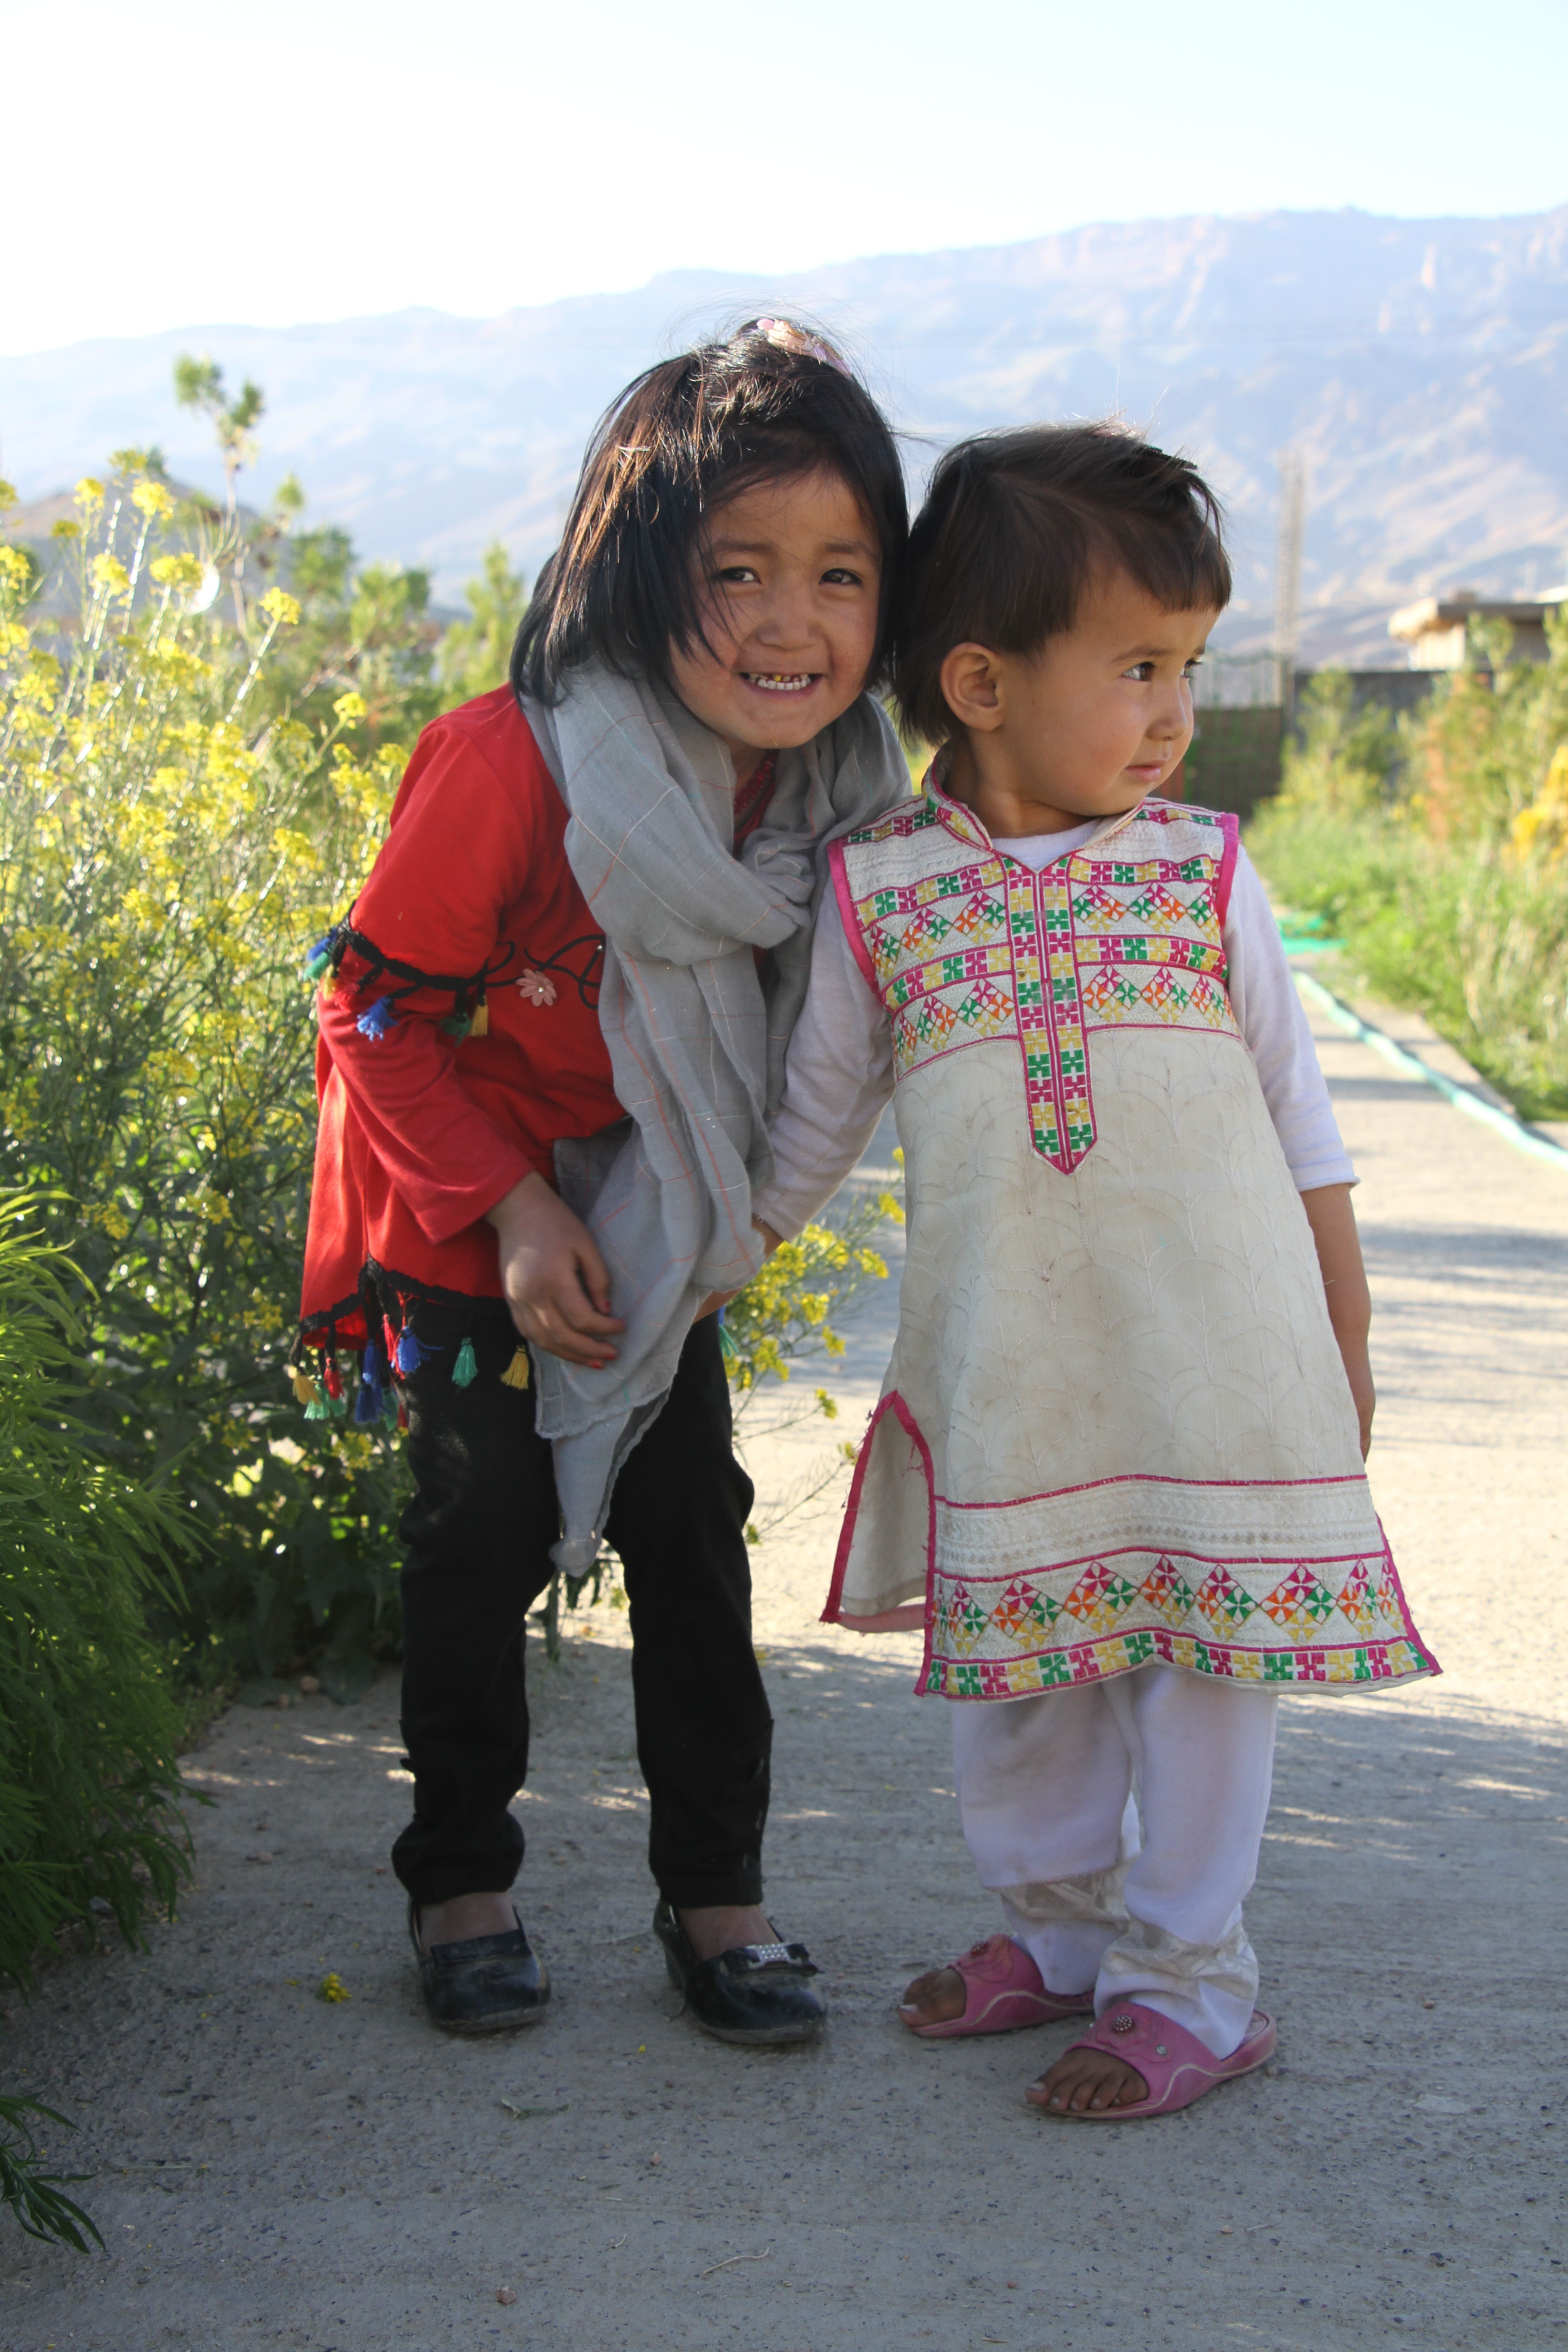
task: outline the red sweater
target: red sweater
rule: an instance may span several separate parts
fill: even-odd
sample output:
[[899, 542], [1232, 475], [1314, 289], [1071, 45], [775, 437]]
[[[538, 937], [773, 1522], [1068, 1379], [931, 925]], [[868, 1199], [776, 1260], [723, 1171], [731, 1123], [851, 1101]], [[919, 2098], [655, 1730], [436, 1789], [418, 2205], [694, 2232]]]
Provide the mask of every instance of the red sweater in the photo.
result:
[[[317, 1075], [320, 1116], [301, 1308], [305, 1336], [316, 1343], [363, 1344], [361, 1276], [368, 1268], [392, 1276], [406, 1293], [500, 1297], [496, 1237], [484, 1214], [531, 1170], [553, 1181], [552, 1146], [560, 1136], [585, 1136], [622, 1118], [596, 1010], [603, 941], [563, 853], [567, 812], [510, 688], [501, 688], [437, 720], [422, 733], [394, 806], [388, 838], [350, 916], [334, 988], [321, 994]], [[489, 1032], [458, 1038], [442, 1029], [483, 997]]]

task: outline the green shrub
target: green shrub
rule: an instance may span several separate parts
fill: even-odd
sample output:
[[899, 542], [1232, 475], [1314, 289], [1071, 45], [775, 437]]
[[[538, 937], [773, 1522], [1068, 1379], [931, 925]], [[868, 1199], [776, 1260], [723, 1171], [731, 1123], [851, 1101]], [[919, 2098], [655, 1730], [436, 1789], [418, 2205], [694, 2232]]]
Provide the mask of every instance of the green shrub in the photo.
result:
[[1384, 1001], [1420, 1011], [1529, 1116], [1562, 1116], [1568, 1108], [1568, 619], [1549, 623], [1549, 663], [1509, 667], [1506, 644], [1496, 631], [1477, 631], [1471, 667], [1436, 682], [1429, 705], [1398, 729], [1383, 712], [1352, 713], [1348, 678], [1324, 676], [1306, 691], [1301, 738], [1287, 756], [1283, 790], [1250, 824], [1247, 842], [1278, 900], [1340, 943], [1349, 977]]
[[300, 607], [283, 591], [214, 604], [202, 550], [159, 553], [174, 502], [157, 479], [135, 471], [79, 487], [72, 625], [47, 632], [32, 625], [26, 566], [0, 547], [0, 1184], [45, 1193], [45, 1226], [86, 1277], [73, 1294], [86, 1330], [84, 1414], [126, 1475], [154, 1482], [177, 1456], [181, 1493], [207, 1541], [190, 1569], [176, 1619], [202, 1671], [268, 1675], [321, 1644], [340, 1688], [367, 1675], [372, 1642], [395, 1640], [389, 1538], [403, 1479], [392, 1447], [364, 1431], [304, 1425], [285, 1372], [299, 1294], [314, 1120], [312, 996], [301, 971], [312, 940], [342, 908], [374, 856], [405, 755], [392, 742], [361, 761], [347, 738], [368, 724], [365, 698], [352, 689], [307, 724], [270, 690]]
[[88, 2234], [102, 2248], [101, 2233], [84, 2210], [63, 2191], [87, 2176], [48, 2171], [34, 2127], [35, 2117], [66, 2128], [75, 2128], [59, 2112], [31, 2096], [0, 2095], [0, 2199], [26, 2233], [37, 2239], [66, 2243], [86, 2253]]
[[144, 1630], [147, 1596], [176, 1600], [167, 1562], [192, 1554], [193, 1539], [168, 1495], [141, 1486], [99, 1451], [77, 1413], [81, 1332], [68, 1296], [62, 1260], [37, 1238], [37, 1202], [0, 1198], [0, 1979], [26, 1986], [37, 1951], [68, 1920], [93, 1925], [95, 1906], [106, 1905], [123, 1936], [136, 1941], [148, 1898], [171, 1906], [187, 1867], [187, 1841], [178, 1809], [180, 1712], [168, 1667]]

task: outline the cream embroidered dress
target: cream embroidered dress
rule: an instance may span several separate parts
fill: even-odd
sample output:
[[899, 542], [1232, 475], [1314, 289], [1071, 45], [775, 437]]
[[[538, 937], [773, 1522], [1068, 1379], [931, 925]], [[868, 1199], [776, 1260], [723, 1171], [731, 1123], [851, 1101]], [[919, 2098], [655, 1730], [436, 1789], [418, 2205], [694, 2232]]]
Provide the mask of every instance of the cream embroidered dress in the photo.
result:
[[1004, 1699], [1120, 1674], [1153, 1660], [1250, 1685], [1363, 1687], [1436, 1671], [1411, 1622], [1362, 1466], [1355, 1410], [1326, 1309], [1313, 1241], [1228, 996], [1221, 930], [1237, 844], [1235, 818], [1149, 801], [1037, 874], [999, 852], [977, 819], [929, 782], [923, 798], [838, 845], [834, 873], [849, 943], [893, 1024], [896, 1119], [906, 1159], [909, 1223], [899, 1337], [854, 1480], [826, 1617], [866, 1626], [923, 1597], [926, 1647], [919, 1689], [956, 1698]]

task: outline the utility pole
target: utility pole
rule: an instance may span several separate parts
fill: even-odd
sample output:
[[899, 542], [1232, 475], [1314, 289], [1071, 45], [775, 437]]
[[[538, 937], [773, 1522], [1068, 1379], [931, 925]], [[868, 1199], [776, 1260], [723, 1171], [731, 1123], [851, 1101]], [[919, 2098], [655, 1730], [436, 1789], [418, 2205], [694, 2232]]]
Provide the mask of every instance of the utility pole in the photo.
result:
[[1279, 667], [1279, 695], [1287, 732], [1293, 725], [1307, 477], [1306, 454], [1294, 444], [1279, 454], [1277, 461], [1279, 490], [1276, 550], [1273, 638], [1276, 659]]

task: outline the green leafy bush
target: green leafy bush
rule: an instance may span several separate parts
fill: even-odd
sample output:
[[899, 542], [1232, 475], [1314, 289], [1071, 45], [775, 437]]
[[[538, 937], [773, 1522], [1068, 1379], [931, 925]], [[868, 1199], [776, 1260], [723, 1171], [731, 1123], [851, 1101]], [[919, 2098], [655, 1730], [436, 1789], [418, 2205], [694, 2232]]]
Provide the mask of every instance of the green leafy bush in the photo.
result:
[[35, 2118], [67, 2128], [75, 2128], [58, 2111], [30, 2096], [0, 2095], [0, 2199], [26, 2233], [37, 2239], [67, 2243], [79, 2252], [87, 2252], [87, 2235], [102, 2248], [102, 2236], [89, 2216], [63, 2191], [87, 2176], [48, 2171], [34, 2127]]
[[169, 1561], [192, 1556], [194, 1540], [168, 1494], [142, 1485], [100, 1452], [78, 1413], [82, 1334], [66, 1287], [69, 1268], [37, 1237], [37, 1202], [0, 1198], [0, 1979], [26, 1987], [37, 1951], [68, 1920], [93, 1926], [96, 1906], [106, 1906], [124, 1937], [136, 1941], [148, 1897], [171, 1906], [188, 1864], [175, 1754], [183, 1721], [167, 1664], [145, 1632], [144, 1603], [151, 1594], [176, 1601]]
[[1548, 623], [1551, 659], [1544, 665], [1509, 667], [1505, 631], [1477, 629], [1469, 667], [1436, 680], [1428, 706], [1398, 727], [1383, 712], [1352, 712], [1349, 678], [1326, 674], [1306, 691], [1300, 740], [1288, 751], [1282, 790], [1248, 827], [1247, 844], [1278, 899], [1340, 943], [1349, 974], [1383, 1000], [1420, 1011], [1529, 1116], [1568, 1113], [1568, 615]]
[[285, 1371], [299, 1293], [314, 1121], [312, 996], [300, 971], [311, 940], [343, 907], [375, 853], [405, 754], [395, 742], [360, 758], [349, 740], [368, 719], [357, 689], [307, 722], [272, 689], [300, 603], [283, 591], [215, 606], [202, 550], [159, 552], [174, 502], [159, 480], [135, 469], [79, 489], [74, 613], [68, 629], [32, 626], [26, 566], [0, 546], [0, 1184], [43, 1194], [45, 1229], [82, 1271], [74, 1299], [85, 1328], [83, 1412], [124, 1475], [154, 1483], [177, 1457], [181, 1494], [205, 1538], [176, 1614], [199, 1668], [267, 1675], [322, 1644], [339, 1685], [367, 1674], [373, 1642], [395, 1640], [390, 1534], [403, 1481], [394, 1451], [380, 1435], [303, 1424]]

